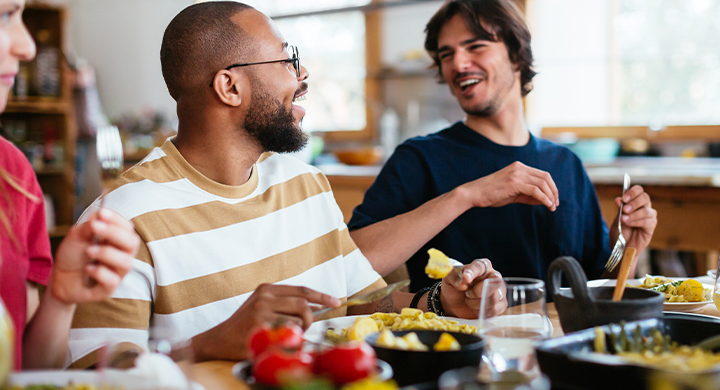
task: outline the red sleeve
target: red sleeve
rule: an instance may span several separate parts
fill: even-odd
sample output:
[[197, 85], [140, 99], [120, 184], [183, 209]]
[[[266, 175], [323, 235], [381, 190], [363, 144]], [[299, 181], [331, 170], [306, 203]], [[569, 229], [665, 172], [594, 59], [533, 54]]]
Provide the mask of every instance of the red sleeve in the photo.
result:
[[[51, 247], [46, 225], [44, 205], [44, 201], [39, 203], [28, 202], [28, 238], [27, 236], [30, 265], [27, 280], [44, 285], [47, 285], [51, 275], [52, 260]], [[35, 181], [36, 191], [32, 191], [42, 199], [42, 194], [36, 179]]]
[[27, 280], [40, 284], [47, 285], [51, 275], [52, 261], [52, 255], [50, 242], [46, 224], [45, 207], [42, 190], [40, 186], [37, 178], [30, 164], [20, 155], [17, 159], [23, 162], [22, 166], [22, 174], [23, 182], [26, 183], [23, 187], [41, 200], [39, 203], [29, 201], [25, 202], [26, 206], [27, 230], [27, 242], [29, 265]]

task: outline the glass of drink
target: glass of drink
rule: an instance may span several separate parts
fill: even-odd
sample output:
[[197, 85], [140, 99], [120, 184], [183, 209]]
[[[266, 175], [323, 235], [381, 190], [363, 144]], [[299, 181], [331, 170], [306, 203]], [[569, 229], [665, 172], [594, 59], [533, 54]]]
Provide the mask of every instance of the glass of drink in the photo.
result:
[[[494, 381], [500, 379], [502, 372], [517, 371], [531, 378], [537, 376], [540, 372], [533, 344], [536, 340], [549, 337], [553, 331], [547, 315], [545, 283], [539, 279], [508, 277], [484, 280], [480, 310], [478, 331], [486, 342], [480, 369], [480, 381]], [[505, 296], [508, 306], [502, 313], [496, 314], [498, 298]]]

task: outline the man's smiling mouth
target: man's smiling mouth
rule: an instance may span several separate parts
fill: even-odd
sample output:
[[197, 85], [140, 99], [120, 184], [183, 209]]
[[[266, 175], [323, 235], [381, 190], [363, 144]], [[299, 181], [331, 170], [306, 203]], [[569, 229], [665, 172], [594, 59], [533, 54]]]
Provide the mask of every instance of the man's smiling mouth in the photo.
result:
[[464, 91], [470, 87], [470, 86], [478, 83], [482, 81], [482, 79], [480, 78], [471, 78], [473, 79], [469, 79], [461, 81], [457, 83], [457, 84], [463, 92]]

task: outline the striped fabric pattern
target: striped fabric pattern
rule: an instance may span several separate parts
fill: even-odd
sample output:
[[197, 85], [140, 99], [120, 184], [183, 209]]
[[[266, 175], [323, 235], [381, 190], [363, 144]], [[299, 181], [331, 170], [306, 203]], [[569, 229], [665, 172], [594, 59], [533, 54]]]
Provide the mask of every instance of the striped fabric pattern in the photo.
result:
[[[171, 328], [176, 337], [189, 338], [210, 329], [229, 318], [261, 283], [271, 283], [304, 286], [343, 299], [380, 287], [385, 284], [351, 239], [327, 180], [318, 169], [289, 156], [265, 152], [254, 166], [248, 183], [235, 187], [223, 185], [206, 178], [185, 161], [169, 138], [161, 148], [156, 148], [141, 162], [123, 174], [105, 200], [105, 206], [132, 220], [143, 242], [133, 268], [108, 302], [78, 305], [71, 331], [69, 354], [66, 364], [81, 368], [96, 363], [95, 350], [107, 342], [146, 346], [149, 325]], [[83, 223], [97, 206], [97, 200], [78, 221]], [[346, 315], [345, 309], [338, 309], [331, 316]]]

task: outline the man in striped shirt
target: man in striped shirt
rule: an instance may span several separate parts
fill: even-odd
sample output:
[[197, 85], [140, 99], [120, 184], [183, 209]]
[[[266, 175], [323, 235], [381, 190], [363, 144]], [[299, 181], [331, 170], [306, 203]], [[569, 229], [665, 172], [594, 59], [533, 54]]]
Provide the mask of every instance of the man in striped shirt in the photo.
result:
[[[308, 327], [313, 321], [312, 306], [337, 307], [345, 299], [386, 285], [350, 237], [326, 178], [319, 170], [282, 153], [298, 150], [308, 142], [299, 125], [306, 111], [293, 103], [306, 94], [308, 72], [300, 64], [296, 49], [288, 45], [268, 17], [248, 6], [234, 2], [208, 2], [192, 5], [176, 16], [166, 29], [161, 48], [161, 66], [169, 92], [176, 101], [179, 120], [178, 134], [122, 175], [113, 190], [105, 196], [105, 206], [132, 220], [143, 242], [132, 271], [109, 301], [79, 306], [71, 330], [69, 365], [86, 368], [98, 362], [97, 349], [106, 342], [117, 343], [119, 349], [145, 347], [151, 327], [167, 330], [177, 339], [191, 339], [195, 361], [219, 359], [238, 360], [248, 357], [247, 342], [249, 332], [260, 324], [285, 319]], [[446, 278], [437, 300], [448, 315], [477, 319], [482, 278], [499, 276], [489, 265], [479, 261], [467, 266], [463, 278], [454, 273]], [[399, 310], [410, 305], [413, 294], [396, 293], [376, 303], [334, 310], [331, 316]], [[418, 308], [427, 310], [426, 295], [417, 296]], [[505, 303], [497, 298], [499, 309]]]

